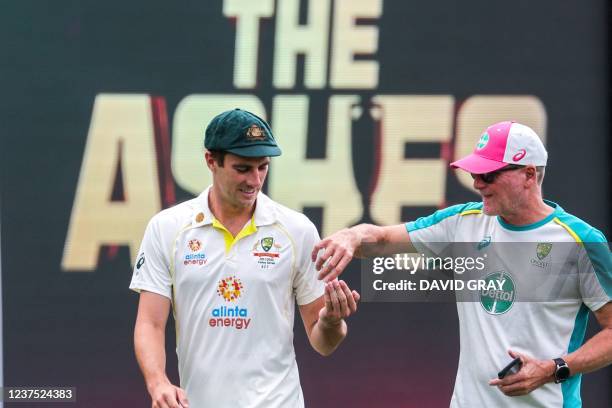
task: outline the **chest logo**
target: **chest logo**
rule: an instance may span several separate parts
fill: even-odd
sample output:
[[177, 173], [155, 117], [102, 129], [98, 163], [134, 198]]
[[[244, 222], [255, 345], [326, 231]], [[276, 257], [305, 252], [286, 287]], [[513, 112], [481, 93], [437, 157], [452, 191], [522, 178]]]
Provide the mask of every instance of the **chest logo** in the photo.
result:
[[189, 241], [188, 244], [189, 249], [193, 252], [198, 252], [201, 248], [201, 242], [197, 239], [193, 239]]
[[264, 251], [268, 252], [272, 247], [274, 242], [274, 239], [271, 237], [266, 237], [262, 239], [261, 239], [260, 243]]
[[201, 242], [197, 239], [192, 239], [188, 241], [187, 246], [190, 252], [190, 253], [185, 254], [183, 263], [185, 266], [194, 265], [204, 265], [207, 261], [206, 255], [202, 252], [202, 246]]
[[548, 256], [552, 248], [552, 244], [550, 243], [538, 243], [536, 249], [536, 254], [538, 258], [538, 259], [542, 260]]
[[531, 264], [540, 268], [546, 269], [550, 267], [551, 263], [549, 257], [553, 246], [552, 243], [538, 243], [536, 247], [536, 255], [537, 259], [532, 257]]
[[490, 235], [489, 235], [487, 236], [486, 236], [478, 243], [477, 248], [479, 250], [481, 250], [490, 245], [492, 240]]
[[256, 241], [252, 249], [252, 254], [257, 258], [257, 262], [261, 269], [267, 269], [275, 265], [280, 257], [280, 250], [283, 246], [277, 243], [273, 237], [265, 237], [257, 241]]
[[244, 291], [244, 287], [242, 283], [239, 279], [233, 276], [227, 278], [221, 279], [218, 283], [217, 290], [217, 294], [222, 297], [225, 301], [229, 302], [233, 302], [242, 296]]
[[512, 307], [516, 298], [516, 293], [515, 284], [512, 278], [508, 273], [503, 271], [499, 272], [494, 272], [487, 275], [484, 280], [487, 284], [492, 281], [496, 281], [496, 286], [502, 289], [482, 289], [480, 292], [480, 303], [486, 312], [493, 315], [500, 315], [509, 311]]
[[212, 309], [208, 324], [211, 328], [226, 329], [232, 328], [238, 330], [247, 330], [253, 318], [249, 317], [248, 307], [240, 307], [238, 300], [244, 295], [244, 287], [242, 282], [234, 276], [230, 276], [219, 281], [217, 287], [217, 294], [227, 302], [237, 302], [232, 305], [222, 305]]

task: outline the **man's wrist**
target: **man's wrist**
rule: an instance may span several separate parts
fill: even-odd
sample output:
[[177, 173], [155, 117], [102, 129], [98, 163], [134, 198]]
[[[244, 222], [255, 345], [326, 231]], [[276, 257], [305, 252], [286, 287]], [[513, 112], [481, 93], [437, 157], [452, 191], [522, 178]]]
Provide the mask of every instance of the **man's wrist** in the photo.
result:
[[547, 374], [548, 374], [546, 378], [547, 378], [548, 382], [554, 382], [555, 380], [556, 365], [553, 359], [549, 360], [545, 360], [545, 366]]
[[163, 384], [171, 384], [168, 378], [164, 375], [165, 376], [160, 376], [153, 378], [146, 383], [147, 388], [150, 392], [159, 386]]
[[566, 381], [571, 375], [569, 367], [567, 363], [564, 359], [559, 357], [552, 360], [555, 366], [555, 370], [553, 375], [555, 383], [562, 383]]

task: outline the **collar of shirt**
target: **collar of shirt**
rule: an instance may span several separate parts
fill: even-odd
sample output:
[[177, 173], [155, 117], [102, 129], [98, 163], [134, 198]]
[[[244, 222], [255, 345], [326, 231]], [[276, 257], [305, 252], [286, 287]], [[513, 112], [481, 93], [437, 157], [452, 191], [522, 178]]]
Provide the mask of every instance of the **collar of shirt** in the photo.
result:
[[[257, 227], [274, 224], [277, 219], [276, 209], [272, 200], [260, 191], [257, 197], [254, 218], [255, 226]], [[208, 196], [212, 186], [208, 186], [198, 197], [197, 202], [199, 207], [194, 212], [192, 216], [192, 227], [196, 227], [210, 225], [213, 223], [214, 216], [211, 211], [208, 205]]]

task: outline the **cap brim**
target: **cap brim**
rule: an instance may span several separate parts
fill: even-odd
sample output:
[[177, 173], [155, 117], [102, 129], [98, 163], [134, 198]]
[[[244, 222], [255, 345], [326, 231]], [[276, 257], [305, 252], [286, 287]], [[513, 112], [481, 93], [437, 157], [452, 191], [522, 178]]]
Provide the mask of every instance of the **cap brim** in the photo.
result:
[[277, 146], [263, 145], [252, 145], [243, 147], [228, 149], [227, 152], [244, 157], [267, 157], [280, 156], [282, 153], [281, 149]]
[[492, 172], [500, 169], [508, 165], [507, 163], [485, 158], [472, 153], [464, 158], [456, 161], [449, 165], [453, 168], [459, 168], [473, 174], [482, 174]]

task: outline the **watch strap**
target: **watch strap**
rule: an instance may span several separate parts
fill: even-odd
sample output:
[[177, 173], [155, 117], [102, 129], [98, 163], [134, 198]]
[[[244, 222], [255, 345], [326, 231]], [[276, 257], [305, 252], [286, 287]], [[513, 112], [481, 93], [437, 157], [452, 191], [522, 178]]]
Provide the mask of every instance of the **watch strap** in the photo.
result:
[[555, 364], [556, 365], [554, 374], [555, 382], [556, 383], [560, 383], [564, 382], [568, 377], [569, 379], [569, 368], [565, 360], [561, 358], [555, 358], [553, 360]]

